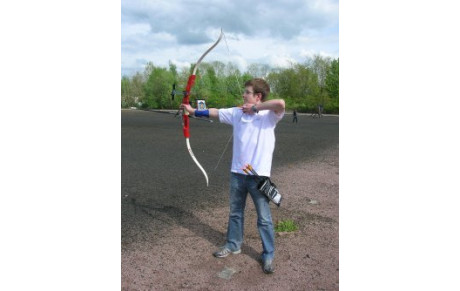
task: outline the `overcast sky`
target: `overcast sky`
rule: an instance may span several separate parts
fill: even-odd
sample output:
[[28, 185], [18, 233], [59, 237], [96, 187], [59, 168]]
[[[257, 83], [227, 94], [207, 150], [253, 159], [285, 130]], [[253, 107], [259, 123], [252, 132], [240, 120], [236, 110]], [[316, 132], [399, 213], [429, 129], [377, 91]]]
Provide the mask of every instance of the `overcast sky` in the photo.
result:
[[231, 61], [237, 64], [242, 71], [246, 70], [248, 64], [257, 63], [268, 64], [273, 67], [288, 66], [290, 62], [304, 62], [306, 58], [315, 54], [337, 58], [339, 54], [339, 7], [338, 0], [313, 0], [249, 1], [234, 0], [230, 1], [175, 0], [165, 1], [121, 0], [121, 74], [130, 76], [137, 72], [143, 72], [146, 63], [150, 61], [157, 66], [167, 66], [170, 60], [180, 68], [195, 62], [217, 39], [222, 28], [226, 37], [228, 49], [224, 38], [218, 46], [206, 56], [205, 61], [217, 60], [226, 63]]

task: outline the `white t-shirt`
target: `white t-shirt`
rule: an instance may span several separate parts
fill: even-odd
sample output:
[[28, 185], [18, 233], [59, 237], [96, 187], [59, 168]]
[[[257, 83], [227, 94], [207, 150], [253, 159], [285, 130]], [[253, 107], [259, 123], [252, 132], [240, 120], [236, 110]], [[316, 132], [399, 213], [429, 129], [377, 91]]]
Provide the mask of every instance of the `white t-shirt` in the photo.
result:
[[258, 175], [270, 177], [273, 153], [275, 145], [275, 137], [274, 130], [278, 121], [283, 118], [284, 112], [277, 114], [274, 111], [268, 110], [259, 111], [259, 113], [251, 115], [247, 114], [243, 114], [241, 108], [236, 107], [225, 109], [219, 109], [219, 121], [233, 126], [233, 154], [231, 172], [244, 174], [243, 167], [247, 164], [251, 165]]

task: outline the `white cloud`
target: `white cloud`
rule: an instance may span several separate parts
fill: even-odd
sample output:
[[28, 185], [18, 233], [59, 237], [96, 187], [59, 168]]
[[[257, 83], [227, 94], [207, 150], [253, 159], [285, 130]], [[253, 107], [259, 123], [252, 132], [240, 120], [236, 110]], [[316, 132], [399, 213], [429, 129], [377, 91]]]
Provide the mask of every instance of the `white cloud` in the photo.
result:
[[269, 6], [263, 1], [248, 8], [248, 2], [242, 0], [228, 1], [207, 1], [201, 0], [189, 1], [181, 0], [167, 2], [163, 1], [122, 0], [122, 44], [122, 74], [132, 74], [137, 66], [141, 72], [146, 62], [150, 61], [159, 66], [167, 66], [169, 60], [180, 66], [194, 62], [217, 38], [222, 27], [227, 38], [228, 50], [224, 40], [206, 57], [205, 61], [219, 60], [225, 63], [232, 60], [243, 72], [250, 63], [261, 63], [284, 67], [291, 62], [302, 62], [310, 55], [318, 54], [338, 57], [338, 0], [297, 0], [271, 1]]
[[238, 67], [241, 72], [243, 72], [247, 70], [248, 65], [249, 65], [247, 60], [244, 57], [240, 56], [234, 56], [229, 59], [229, 62], [235, 63]]
[[181, 70], [182, 68], [189, 67], [191, 63], [189, 62], [185, 62], [179, 61], [175, 59], [170, 59], [171, 63], [177, 66], [178, 70]]
[[270, 66], [280, 68], [287, 68], [291, 66], [291, 64], [295, 63], [296, 61], [295, 59], [288, 55], [276, 55], [276, 54], [270, 56], [269, 61]]
[[147, 23], [127, 23], [127, 24], [121, 26], [121, 32], [122, 38], [126, 39], [133, 36], [138, 35], [147, 35], [150, 31], [150, 25]]
[[328, 53], [324, 51], [306, 50], [302, 50], [300, 53], [300, 55], [304, 58], [312, 58], [314, 57], [312, 56], [319, 55], [323, 57], [329, 57], [334, 58], [336, 57], [332, 54]]

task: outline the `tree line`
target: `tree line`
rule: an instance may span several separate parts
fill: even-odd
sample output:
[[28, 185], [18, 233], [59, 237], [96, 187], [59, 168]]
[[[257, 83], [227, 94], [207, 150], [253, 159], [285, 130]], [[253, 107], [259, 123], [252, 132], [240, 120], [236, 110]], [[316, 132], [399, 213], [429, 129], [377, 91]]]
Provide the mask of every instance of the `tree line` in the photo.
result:
[[[316, 55], [301, 64], [293, 63], [287, 68], [272, 68], [265, 64], [252, 64], [248, 66], [247, 71], [242, 73], [234, 63], [224, 63], [217, 61], [206, 63], [202, 63], [197, 71], [197, 76], [190, 98], [192, 102], [197, 99], [205, 99], [208, 107], [223, 108], [242, 105], [243, 84], [248, 80], [256, 77], [263, 78], [270, 84], [271, 90], [269, 99], [280, 98], [284, 99], [288, 110], [295, 109], [299, 112], [312, 112], [317, 110], [318, 105], [322, 105], [325, 113], [339, 113], [339, 60]], [[153, 109], [177, 109], [181, 102], [188, 79], [195, 64], [178, 70], [177, 66], [170, 62], [168, 67], [160, 67], [148, 62], [143, 73], [138, 72], [131, 77], [123, 76], [121, 80], [121, 108], [134, 107]], [[174, 84], [177, 95], [173, 98], [171, 94]]]

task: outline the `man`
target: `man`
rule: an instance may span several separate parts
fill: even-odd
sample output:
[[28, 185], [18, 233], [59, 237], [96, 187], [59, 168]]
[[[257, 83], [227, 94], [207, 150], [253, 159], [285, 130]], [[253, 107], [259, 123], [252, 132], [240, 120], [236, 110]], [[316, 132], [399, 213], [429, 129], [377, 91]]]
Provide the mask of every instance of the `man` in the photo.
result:
[[257, 212], [257, 226], [262, 241], [263, 251], [261, 256], [263, 271], [268, 274], [273, 273], [274, 269], [273, 263], [275, 247], [274, 242], [274, 230], [268, 198], [258, 190], [257, 180], [254, 176], [246, 175], [242, 169], [249, 163], [260, 176], [270, 177], [272, 160], [275, 143], [275, 137], [274, 130], [277, 123], [283, 118], [285, 111], [285, 103], [283, 99], [278, 99], [265, 101], [270, 92], [270, 87], [265, 80], [257, 78], [245, 83], [245, 90], [243, 95], [244, 103], [241, 107], [222, 109], [210, 108], [209, 110], [197, 111], [189, 105], [180, 105], [184, 109], [196, 116], [218, 118], [220, 122], [228, 124], [233, 126], [233, 151], [230, 186], [230, 210], [227, 233], [227, 240], [224, 246], [213, 254], [215, 257], [222, 258], [232, 254], [240, 254], [243, 240], [244, 220], [244, 212], [247, 194], [250, 194]]

